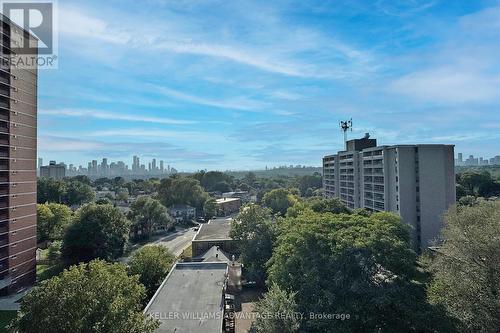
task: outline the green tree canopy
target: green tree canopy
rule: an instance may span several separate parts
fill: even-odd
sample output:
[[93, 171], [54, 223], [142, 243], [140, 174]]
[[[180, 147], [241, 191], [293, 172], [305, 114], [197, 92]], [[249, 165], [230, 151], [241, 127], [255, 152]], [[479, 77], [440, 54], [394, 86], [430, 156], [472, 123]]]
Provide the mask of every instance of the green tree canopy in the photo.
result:
[[130, 205], [130, 211], [128, 216], [132, 223], [135, 230], [140, 232], [142, 238], [150, 238], [154, 227], [163, 227], [167, 230], [174, 223], [168, 212], [166, 207], [162, 205], [160, 201], [147, 196], [140, 197]]
[[64, 202], [69, 205], [79, 205], [93, 201], [95, 197], [95, 194], [91, 186], [82, 182], [73, 180], [69, 182], [66, 186], [66, 192], [64, 198]]
[[218, 171], [210, 171], [206, 172], [203, 172], [194, 178], [198, 179], [201, 185], [205, 190], [210, 192], [215, 191], [227, 192], [232, 190], [233, 177], [225, 173]]
[[205, 220], [207, 220], [207, 221], [217, 215], [217, 203], [215, 199], [214, 198], [210, 198], [206, 200], [203, 207]]
[[444, 305], [449, 313], [462, 323], [462, 332], [498, 332], [500, 324], [500, 202], [495, 202], [479, 200], [474, 205], [452, 207], [445, 216], [445, 226], [443, 232], [444, 242], [435, 255], [430, 267], [434, 275], [429, 291], [430, 300], [434, 303]]
[[128, 276], [125, 266], [118, 264], [110, 264], [103, 261], [93, 261], [89, 263], [73, 266], [59, 275], [43, 282], [31, 290], [27, 295], [22, 298], [20, 311], [14, 325], [22, 333], [152, 333], [160, 324], [145, 316], [142, 312], [142, 301], [145, 295], [145, 289], [138, 281], [138, 276]]
[[495, 191], [496, 189], [495, 182], [492, 178], [490, 172], [486, 171], [479, 172], [471, 170], [466, 171], [457, 175], [457, 183], [464, 187], [467, 195], [475, 195], [490, 196], [490, 191]]
[[287, 217], [296, 217], [300, 214], [304, 213], [305, 211], [309, 211], [319, 213], [326, 213], [328, 212], [336, 214], [351, 214], [350, 210], [337, 198], [312, 197], [305, 200], [301, 200], [287, 210]]
[[298, 201], [296, 197], [290, 193], [287, 189], [280, 188], [272, 190], [264, 195], [263, 200], [264, 205], [272, 210], [273, 213], [282, 215], [286, 214], [287, 210], [294, 205]]
[[37, 184], [37, 202], [40, 203], [52, 202], [61, 203], [66, 192], [65, 182], [59, 180], [55, 180], [51, 178], [47, 178], [43, 177], [38, 179]]
[[204, 202], [209, 198], [208, 193], [206, 193], [200, 185], [199, 181], [190, 177], [171, 177], [162, 179], [158, 191], [158, 199], [167, 207], [176, 204], [186, 204], [195, 207], [200, 211], [202, 211]]
[[86, 262], [96, 258], [108, 260], [116, 259], [122, 255], [128, 238], [130, 223], [120, 211], [119, 209], [110, 205], [106, 205], [86, 204], [76, 211], [73, 222], [68, 229], [63, 239], [62, 254], [63, 258], [69, 263], [77, 263], [82, 261]]
[[[280, 222], [280, 233], [272, 257], [269, 262], [269, 280], [285, 290], [296, 293], [295, 298], [300, 312], [309, 313], [342, 313], [351, 315], [351, 320], [335, 321], [335, 327], [342, 332], [376, 332], [380, 330], [391, 332], [421, 332], [446, 331], [449, 327], [447, 322], [439, 311], [427, 303], [423, 286], [415, 282], [416, 276], [416, 255], [411, 248], [408, 226], [402, 223], [398, 216], [388, 213], [376, 213], [369, 216], [307, 212], [292, 218], [287, 218]], [[308, 332], [325, 332], [330, 330], [332, 324], [331, 320], [304, 320], [301, 328]]]
[[37, 204], [37, 238], [38, 242], [61, 240], [66, 229], [70, 224], [72, 213], [71, 209], [65, 205], [55, 203]]
[[124, 201], [128, 200], [129, 196], [129, 192], [127, 188], [125, 187], [121, 188], [117, 188], [116, 191], [116, 200], [120, 201]]
[[253, 204], [247, 206], [242, 209], [237, 218], [232, 221], [230, 235], [235, 240], [237, 240], [238, 247], [241, 254], [240, 259], [244, 265], [246, 278], [262, 285], [265, 283], [267, 277], [266, 270], [266, 263], [271, 257], [273, 249], [273, 243], [276, 238], [276, 229], [273, 223], [270, 210], [257, 205]]
[[[253, 324], [252, 327], [251, 332], [262, 333], [274, 333], [278, 332], [283, 333], [293, 333], [298, 332], [299, 326], [299, 319], [297, 315], [297, 305], [294, 298], [296, 293], [289, 293], [281, 289], [277, 285], [273, 284], [263, 298], [258, 301], [255, 306], [255, 312], [261, 314]], [[266, 314], [271, 316], [266, 317]]]
[[[321, 187], [322, 187], [322, 179], [321, 175], [307, 175], [299, 177], [298, 178], [298, 187], [302, 196], [310, 197], [312, 194], [313, 190], [317, 189]], [[310, 188], [311, 195], [308, 195], [309, 190]]]
[[166, 248], [160, 245], [152, 245], [150, 246], [145, 246], [138, 250], [134, 253], [129, 264], [129, 272], [130, 274], [139, 276], [139, 282], [146, 287], [147, 299], [148, 300], [152, 297], [162, 282], [169, 272], [175, 259], [174, 255]]

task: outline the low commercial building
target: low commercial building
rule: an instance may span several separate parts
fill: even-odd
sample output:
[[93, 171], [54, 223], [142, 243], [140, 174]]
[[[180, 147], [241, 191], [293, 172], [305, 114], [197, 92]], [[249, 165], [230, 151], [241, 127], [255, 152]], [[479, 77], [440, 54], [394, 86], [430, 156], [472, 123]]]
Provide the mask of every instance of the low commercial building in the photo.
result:
[[239, 212], [241, 205], [241, 199], [239, 198], [222, 198], [216, 200], [217, 204], [217, 212], [218, 216], [227, 216]]
[[223, 332], [224, 323], [226, 291], [228, 271], [228, 264], [224, 262], [201, 262], [199, 263], [176, 263], [146, 307], [144, 311], [147, 315], [159, 320], [161, 324], [155, 333], [219, 333]]
[[195, 257], [201, 256], [214, 246], [230, 254], [234, 254], [237, 250], [235, 242], [230, 236], [230, 219], [215, 219], [206, 224], [202, 224], [192, 241], [192, 256]]
[[176, 223], [186, 222], [195, 219], [196, 215], [196, 208], [189, 205], [174, 205], [169, 208], [169, 213]]

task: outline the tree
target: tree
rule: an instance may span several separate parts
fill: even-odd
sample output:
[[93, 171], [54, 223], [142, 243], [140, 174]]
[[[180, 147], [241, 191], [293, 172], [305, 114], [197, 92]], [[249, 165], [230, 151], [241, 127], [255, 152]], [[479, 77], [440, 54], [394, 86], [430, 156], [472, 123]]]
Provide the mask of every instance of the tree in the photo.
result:
[[87, 184], [83, 183], [79, 181], [70, 181], [67, 185], [67, 189], [64, 200], [65, 203], [71, 206], [74, 205], [79, 205], [90, 202], [94, 200], [95, 194], [91, 186]]
[[65, 184], [61, 181], [48, 178], [39, 178], [37, 182], [37, 202], [39, 203], [54, 202], [61, 203], [64, 196], [66, 192]]
[[481, 199], [474, 196], [466, 195], [468, 196], [461, 197], [458, 201], [458, 205], [461, 206], [474, 206], [478, 204]]
[[103, 205], [113, 205], [112, 201], [108, 198], [106, 197], [99, 199], [95, 201], [96, 204]]
[[286, 215], [289, 217], [296, 217], [300, 214], [308, 210], [313, 212], [320, 213], [326, 213], [328, 212], [336, 214], [351, 214], [350, 210], [337, 198], [331, 198], [313, 197], [306, 200], [300, 201], [293, 206], [288, 209]]
[[62, 242], [58, 240], [53, 242], [49, 245], [48, 250], [47, 258], [52, 261], [56, 261], [60, 259], [61, 255], [61, 250]]
[[307, 195], [308, 190], [310, 189], [310, 193], [311, 192], [315, 189], [322, 187], [322, 179], [321, 175], [306, 175], [298, 178], [298, 185], [301, 195], [308, 197], [312, 195]]
[[116, 192], [116, 200], [120, 201], [124, 201], [128, 200], [129, 196], [129, 192], [127, 188], [119, 188]]
[[245, 183], [249, 185], [251, 187], [253, 187], [255, 182], [256, 182], [257, 178], [254, 172], [249, 172], [243, 179]]
[[37, 238], [38, 242], [51, 241], [62, 239], [63, 235], [71, 220], [72, 213], [70, 208], [64, 205], [55, 203], [37, 204]]
[[150, 246], [145, 246], [138, 250], [134, 253], [129, 264], [129, 274], [134, 275], [134, 274], [139, 276], [139, 282], [145, 286], [148, 301], [152, 297], [161, 284], [162, 282], [169, 272], [176, 257], [166, 248], [160, 245], [152, 245]]
[[480, 173], [473, 171], [466, 171], [458, 176], [458, 183], [465, 187], [468, 195], [477, 195], [479, 188], [485, 184], [493, 182], [490, 173], [486, 171]]
[[445, 226], [443, 230], [444, 242], [435, 255], [430, 268], [434, 276], [429, 289], [430, 300], [434, 303], [444, 305], [449, 312], [462, 323], [461, 332], [498, 332], [500, 324], [500, 203], [481, 200], [472, 205], [468, 206], [458, 206], [451, 208], [445, 216]]
[[[424, 287], [417, 282], [416, 255], [411, 248], [409, 227], [401, 222], [398, 216], [388, 213], [375, 213], [370, 216], [324, 213], [306, 211], [295, 218], [287, 218], [280, 222], [280, 233], [269, 264], [269, 281], [276, 284], [282, 289], [296, 293], [295, 298], [299, 312], [310, 313], [322, 313], [349, 314], [353, 320], [335, 321], [335, 327], [341, 332], [374, 332], [382, 330], [389, 332], [440, 332], [453, 331], [450, 322], [439, 309], [427, 303]], [[301, 330], [309, 332], [325, 332], [331, 329], [331, 320], [306, 320], [301, 325]]]
[[483, 183], [479, 186], [478, 191], [478, 195], [487, 198], [492, 197], [496, 197], [500, 196], [500, 182], [496, 182], [492, 180], [491, 181]]
[[27, 295], [22, 298], [20, 310], [13, 326], [23, 333], [67, 333], [152, 333], [160, 324], [143, 314], [141, 302], [145, 295], [145, 287], [138, 283], [138, 276], [128, 276], [125, 266], [118, 264], [112, 264], [97, 260], [89, 263], [73, 266], [59, 275], [43, 282], [31, 290]]
[[230, 234], [231, 238], [237, 241], [238, 247], [241, 254], [240, 258], [243, 263], [247, 279], [255, 281], [262, 286], [265, 282], [267, 277], [266, 270], [266, 263], [271, 257], [273, 249], [273, 243], [276, 238], [276, 230], [272, 221], [270, 209], [263, 208], [258, 205], [252, 204], [242, 209], [237, 218], [232, 221]]
[[203, 206], [204, 216], [207, 221], [217, 215], [217, 203], [215, 199], [214, 198], [210, 198], [206, 200]]
[[[296, 293], [288, 293], [274, 284], [264, 296], [264, 297], [257, 302], [255, 306], [255, 312], [261, 314], [253, 324], [251, 332], [262, 333], [273, 333], [277, 332], [288, 333], [293, 333], [298, 331], [299, 327], [299, 322], [297, 314], [297, 305], [294, 299]], [[272, 315], [266, 318], [266, 314], [270, 314]]]
[[263, 203], [272, 210], [273, 213], [282, 215], [286, 214], [287, 209], [295, 204], [297, 201], [296, 197], [291, 194], [287, 189], [280, 188], [271, 191], [265, 194], [263, 198]]
[[72, 176], [71, 180], [76, 181], [78, 181], [85, 184], [90, 185], [91, 185], [91, 181], [89, 177], [85, 175], [78, 175], [73, 177]]
[[141, 237], [148, 240], [151, 236], [152, 232], [155, 227], [163, 227], [167, 230], [173, 224], [173, 220], [168, 213], [167, 209], [159, 201], [148, 196], [144, 196], [139, 198], [130, 205], [130, 211], [128, 215], [136, 232], [140, 231]]
[[187, 204], [196, 207], [201, 212], [203, 208], [203, 204], [209, 197], [208, 193], [205, 192], [197, 180], [189, 177], [171, 177], [162, 179], [158, 191], [158, 199], [167, 207], [176, 204]]
[[74, 221], [68, 229], [63, 239], [62, 254], [63, 258], [69, 263], [86, 262], [96, 258], [111, 260], [118, 258], [122, 255], [128, 238], [130, 223], [120, 211], [119, 209], [110, 205], [104, 205], [88, 204], [81, 207], [75, 214]]
[[210, 192], [215, 191], [226, 192], [231, 191], [231, 185], [233, 181], [233, 177], [219, 171], [211, 171], [207, 172], [203, 172], [194, 178], [198, 179], [201, 185], [205, 190]]

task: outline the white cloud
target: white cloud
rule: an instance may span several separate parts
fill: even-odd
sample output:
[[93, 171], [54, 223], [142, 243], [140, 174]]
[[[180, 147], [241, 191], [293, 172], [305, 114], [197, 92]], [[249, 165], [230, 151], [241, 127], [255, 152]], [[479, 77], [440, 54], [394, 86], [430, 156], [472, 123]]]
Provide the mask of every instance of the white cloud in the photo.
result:
[[[154, 52], [159, 54], [170, 53], [205, 56], [233, 62], [271, 73], [304, 78], [350, 78], [359, 73], [376, 69], [371, 55], [352, 46], [317, 31], [287, 24], [281, 21], [276, 14], [264, 16], [265, 21], [250, 21], [249, 24], [266, 25], [265, 35], [262, 31], [263, 27], [249, 27], [249, 33], [246, 39], [220, 38], [225, 29], [223, 25], [216, 27], [210, 33], [203, 29], [203, 25], [195, 18], [172, 13], [165, 8], [167, 18], [161, 21], [156, 19], [133, 16], [125, 17], [124, 13], [109, 10], [90, 14], [89, 10], [83, 7], [60, 6], [60, 32], [77, 42], [85, 39], [133, 50], [142, 54]], [[301, 56], [305, 52], [320, 60], [320, 63], [304, 60]], [[155, 22], [142, 26], [129, 26], [130, 21], [140, 21]], [[103, 19], [104, 15], [121, 18], [118, 20]], [[96, 51], [102, 49], [95, 44]], [[232, 23], [239, 19], [235, 16]], [[245, 13], [245, 20], [250, 13]], [[154, 25], [154, 29], [148, 28]]]
[[493, 76], [475, 71], [465, 68], [450, 67], [438, 68], [416, 72], [402, 77], [393, 82], [390, 87], [393, 91], [414, 97], [424, 101], [445, 102], [449, 103], [480, 102], [495, 100], [500, 98], [500, 92], [498, 88], [500, 83], [500, 76]]
[[39, 114], [43, 115], [54, 116], [63, 116], [72, 117], [91, 118], [124, 121], [153, 123], [160, 124], [176, 125], [193, 124], [197, 121], [176, 119], [171, 118], [155, 117], [138, 115], [134, 115], [120, 114], [104, 111], [88, 109], [55, 109], [53, 110], [39, 110]]
[[211, 99], [189, 94], [176, 90], [162, 86], [154, 85], [153, 88], [153, 92], [157, 92], [170, 97], [180, 100], [195, 104], [210, 106], [219, 108], [240, 110], [247, 111], [258, 110], [263, 108], [267, 106], [267, 104], [263, 102], [258, 101], [249, 99], [245, 97], [235, 97], [218, 100]]
[[187, 141], [192, 142], [203, 142], [205, 143], [209, 141], [225, 141], [225, 136], [221, 134], [197, 131], [177, 131], [167, 130], [151, 129], [131, 128], [120, 130], [107, 130], [90, 132], [85, 134], [85, 136], [94, 137], [134, 137], [143, 139], [144, 138], [162, 138], [182, 140], [183, 142]]
[[447, 37], [426, 52], [420, 50], [418, 60], [422, 65], [411, 73], [403, 75], [389, 84], [389, 90], [411, 97], [424, 102], [431, 102], [451, 104], [464, 103], [483, 103], [496, 104], [500, 99], [500, 71], [498, 67], [498, 59], [500, 59], [500, 37], [498, 30], [500, 19], [500, 6], [488, 8], [461, 18], [447, 33], [442, 33]]

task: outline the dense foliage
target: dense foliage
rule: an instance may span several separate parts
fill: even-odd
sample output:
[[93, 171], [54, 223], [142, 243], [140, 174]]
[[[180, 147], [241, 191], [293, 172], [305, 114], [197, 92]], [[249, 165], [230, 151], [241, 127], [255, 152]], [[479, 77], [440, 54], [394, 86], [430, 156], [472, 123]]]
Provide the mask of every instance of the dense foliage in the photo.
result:
[[500, 179], [495, 179], [489, 172], [485, 170], [481, 171], [469, 170], [465, 171], [457, 174], [457, 198], [459, 199], [464, 196], [470, 195], [475, 196], [487, 197], [500, 196]]
[[152, 297], [168, 273], [175, 259], [174, 255], [165, 247], [160, 245], [152, 245], [150, 246], [145, 246], [138, 250], [134, 253], [129, 264], [129, 274], [139, 276], [139, 282], [146, 287], [147, 299], [148, 300]]
[[146, 317], [142, 312], [142, 302], [145, 296], [145, 287], [138, 283], [138, 276], [128, 276], [125, 266], [118, 264], [111, 264], [101, 261], [93, 261], [89, 263], [73, 266], [58, 276], [45, 281], [31, 290], [27, 295], [22, 298], [20, 311], [14, 325], [22, 333], [151, 333], [158, 327], [158, 323]]
[[87, 204], [77, 210], [74, 217], [74, 221], [68, 229], [63, 239], [62, 254], [63, 258], [69, 263], [86, 262], [96, 258], [111, 260], [118, 258], [122, 255], [128, 238], [130, 223], [120, 211], [118, 208], [108, 205]]
[[[289, 293], [273, 284], [263, 298], [256, 303], [255, 310], [258, 313], [267, 313], [271, 315], [268, 317], [258, 317], [252, 326], [251, 332], [260, 333], [273, 333], [277, 332], [284, 333], [293, 333], [298, 331], [299, 327], [299, 319], [297, 305], [294, 298], [296, 293]], [[272, 316], [275, 314], [279, 314], [279, 316]]]
[[241, 253], [240, 259], [244, 264], [245, 275], [248, 280], [256, 282], [263, 286], [267, 278], [266, 263], [271, 258], [273, 247], [273, 243], [276, 237], [276, 229], [271, 217], [271, 211], [258, 205], [249, 205], [243, 209], [236, 219], [232, 220], [230, 236], [237, 241], [239, 252]]
[[37, 241], [39, 242], [59, 240], [63, 237], [64, 233], [71, 222], [72, 212], [70, 208], [64, 205], [55, 203], [49, 203], [45, 204], [37, 204]]
[[[416, 255], [411, 248], [408, 226], [402, 223], [397, 216], [387, 213], [375, 213], [370, 216], [324, 213], [318, 213], [307, 210], [297, 216], [282, 219], [279, 223], [280, 232], [271, 258], [268, 264], [269, 281], [284, 290], [295, 293], [295, 299], [299, 311], [305, 313], [318, 313], [349, 314], [352, 319], [334, 322], [337, 332], [377, 332], [381, 330], [388, 332], [414, 332], [452, 331], [451, 323], [438, 308], [427, 303], [424, 286], [417, 282]], [[310, 320], [306, 319], [301, 322], [301, 329], [308, 332], [326, 332], [331, 330], [332, 320], [318, 319]]]
[[68, 205], [80, 205], [94, 200], [95, 194], [92, 188], [89, 184], [80, 181], [76, 179], [56, 180], [49, 178], [39, 178], [37, 185], [37, 199], [38, 203], [48, 203], [46, 202], [62, 203]]
[[127, 214], [132, 223], [132, 227], [136, 235], [140, 235], [141, 239], [148, 239], [151, 237], [153, 229], [156, 227], [162, 227], [166, 229], [173, 225], [173, 221], [165, 207], [159, 201], [148, 196], [140, 197], [130, 205], [130, 212]]
[[448, 311], [461, 323], [461, 332], [497, 332], [500, 327], [500, 202], [490, 202], [482, 200], [477, 200], [467, 205], [459, 206], [451, 209], [445, 216], [446, 222], [443, 232], [444, 242], [435, 255], [430, 267], [434, 277], [429, 289], [430, 300], [434, 303], [444, 305]]
[[158, 198], [167, 208], [175, 204], [186, 204], [195, 207], [199, 212], [203, 211], [203, 205], [209, 197], [208, 193], [202, 188], [198, 180], [188, 177], [172, 177], [168, 178], [165, 178], [161, 180], [158, 190]]
[[275, 189], [265, 194], [262, 201], [266, 207], [270, 208], [273, 213], [282, 215], [286, 214], [287, 210], [299, 201], [297, 199], [290, 191], [291, 190], [286, 189], [278, 188], [280, 189]]

